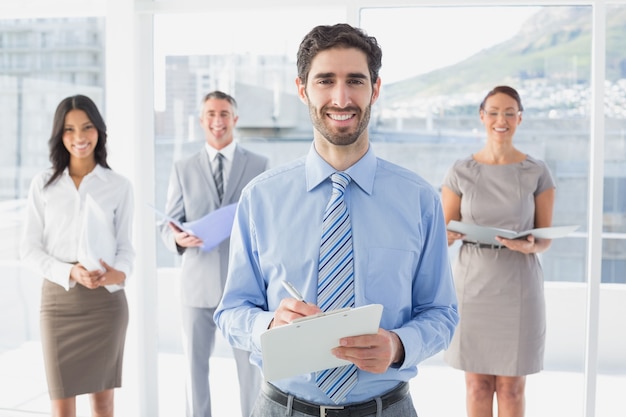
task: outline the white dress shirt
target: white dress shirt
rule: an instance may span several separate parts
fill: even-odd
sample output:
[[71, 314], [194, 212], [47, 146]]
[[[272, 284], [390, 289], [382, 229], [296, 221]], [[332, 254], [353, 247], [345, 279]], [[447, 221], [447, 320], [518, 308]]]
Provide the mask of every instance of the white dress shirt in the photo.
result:
[[[77, 189], [66, 168], [55, 182], [44, 188], [45, 184], [52, 175], [51, 168], [39, 174], [32, 181], [29, 192], [24, 230], [20, 250], [22, 261], [46, 278], [68, 290], [76, 285], [75, 281], [70, 279], [71, 268], [76, 263], [82, 229], [86, 195], [90, 195], [103, 210], [112, 223], [117, 243], [115, 259], [112, 267], [125, 273], [127, 280], [131, 272], [135, 255], [132, 245], [131, 234], [132, 230], [133, 195], [131, 183], [124, 177], [98, 164], [92, 172], [85, 176]], [[123, 286], [106, 286], [110, 292], [122, 288]]]

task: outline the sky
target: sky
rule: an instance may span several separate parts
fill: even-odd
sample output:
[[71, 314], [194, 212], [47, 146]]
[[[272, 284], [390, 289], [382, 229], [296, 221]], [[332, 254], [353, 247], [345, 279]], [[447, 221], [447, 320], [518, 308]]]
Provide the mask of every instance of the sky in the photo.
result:
[[[390, 83], [454, 64], [484, 49], [505, 41], [515, 35], [529, 16], [538, 11], [539, 7], [437, 7], [364, 9], [361, 13], [360, 26], [370, 35], [376, 37], [383, 50], [383, 66], [380, 73], [383, 83]], [[157, 109], [162, 108], [164, 91], [164, 64], [166, 55], [223, 54], [286, 54], [294, 59], [301, 39], [313, 27], [320, 24], [332, 24], [345, 21], [344, 7], [335, 9], [322, 8], [308, 9], [304, 8], [279, 11], [267, 9], [206, 14], [177, 14], [155, 17], [155, 97]]]
[[487, 48], [506, 41], [518, 33], [524, 22], [533, 14], [540, 10], [540, 7], [512, 7], [433, 7], [375, 10], [366, 10], [362, 13], [361, 26], [370, 34], [376, 37], [383, 51], [383, 66], [381, 70], [381, 78], [388, 83], [426, 73], [436, 69], [455, 64]]

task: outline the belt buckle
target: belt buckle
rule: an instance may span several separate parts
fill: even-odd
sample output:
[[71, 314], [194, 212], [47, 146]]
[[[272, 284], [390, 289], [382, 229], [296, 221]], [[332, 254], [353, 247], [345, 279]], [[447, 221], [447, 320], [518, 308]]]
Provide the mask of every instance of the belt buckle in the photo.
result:
[[321, 405], [319, 406], [320, 410], [320, 417], [327, 417], [327, 410], [341, 410], [345, 408], [344, 406], [325, 406]]

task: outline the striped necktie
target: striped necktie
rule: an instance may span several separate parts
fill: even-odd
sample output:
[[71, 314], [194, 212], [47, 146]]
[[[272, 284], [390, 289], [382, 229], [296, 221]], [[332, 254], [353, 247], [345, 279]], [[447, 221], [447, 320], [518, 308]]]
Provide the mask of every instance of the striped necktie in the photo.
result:
[[[355, 303], [354, 290], [352, 234], [349, 214], [344, 199], [345, 190], [351, 179], [348, 175], [342, 172], [335, 172], [331, 177], [333, 188], [332, 195], [324, 213], [320, 251], [318, 282], [318, 306], [324, 311], [333, 310], [348, 307], [354, 307]], [[357, 383], [357, 367], [351, 364], [335, 368], [327, 369], [316, 373], [316, 382], [320, 389], [336, 403], [340, 403]]]
[[214, 173], [214, 177], [220, 204], [222, 201], [224, 192], [223, 169], [223, 163], [224, 155], [218, 152], [216, 157], [217, 163], [217, 168]]

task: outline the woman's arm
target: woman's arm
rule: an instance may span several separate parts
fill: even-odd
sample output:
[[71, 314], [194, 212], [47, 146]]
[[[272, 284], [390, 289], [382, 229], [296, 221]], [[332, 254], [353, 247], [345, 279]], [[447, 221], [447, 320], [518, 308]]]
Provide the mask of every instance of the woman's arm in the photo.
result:
[[71, 278], [71, 271], [74, 265], [68, 262], [63, 262], [48, 253], [44, 245], [45, 213], [46, 207], [44, 196], [43, 186], [46, 176], [39, 175], [32, 180], [28, 195], [27, 203], [25, 213], [25, 219], [23, 232], [20, 244], [20, 258], [24, 265], [32, 269], [46, 279], [59, 285], [68, 290], [76, 284]]
[[[552, 227], [553, 210], [555, 198], [555, 188], [550, 188], [535, 197], [535, 224], [533, 228]], [[540, 253], [545, 251], [551, 246], [551, 239], [535, 239], [535, 253]]]
[[[444, 217], [446, 225], [452, 220], [460, 221], [461, 217], [460, 209], [461, 205], [461, 197], [459, 196], [446, 186], [442, 186], [441, 194]], [[464, 235], [460, 233], [449, 231], [447, 231], [448, 246], [452, 245], [455, 241], [464, 237]]]

